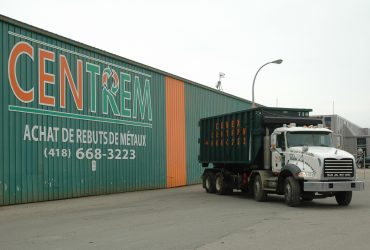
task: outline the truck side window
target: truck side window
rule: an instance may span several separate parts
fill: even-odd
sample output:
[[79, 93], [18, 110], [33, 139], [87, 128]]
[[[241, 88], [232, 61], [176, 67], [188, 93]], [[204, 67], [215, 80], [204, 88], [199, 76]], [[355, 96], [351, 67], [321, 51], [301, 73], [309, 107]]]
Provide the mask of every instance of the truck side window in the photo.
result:
[[280, 148], [285, 148], [285, 143], [284, 134], [282, 133], [283, 134], [278, 134], [277, 137], [277, 146], [275, 147]]

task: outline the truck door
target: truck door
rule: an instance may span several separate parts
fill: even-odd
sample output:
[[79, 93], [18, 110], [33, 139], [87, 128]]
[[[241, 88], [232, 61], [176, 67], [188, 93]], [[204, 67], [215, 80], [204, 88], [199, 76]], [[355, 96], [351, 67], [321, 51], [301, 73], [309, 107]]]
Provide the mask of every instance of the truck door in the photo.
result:
[[282, 170], [281, 169], [285, 164], [285, 157], [284, 152], [286, 151], [286, 147], [284, 133], [277, 133], [276, 135], [271, 138], [275, 139], [275, 145], [276, 146], [272, 147], [272, 160], [271, 158], [272, 166], [272, 170], [274, 173], [278, 173]]

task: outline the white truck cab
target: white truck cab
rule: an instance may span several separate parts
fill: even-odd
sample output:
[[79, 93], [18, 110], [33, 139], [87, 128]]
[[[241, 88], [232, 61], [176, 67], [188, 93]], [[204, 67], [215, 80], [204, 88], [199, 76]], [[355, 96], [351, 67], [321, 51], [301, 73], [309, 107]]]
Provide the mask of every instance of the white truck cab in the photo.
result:
[[294, 123], [288, 126], [284, 125], [285, 126], [275, 129], [271, 136], [271, 167], [273, 175], [280, 175], [281, 172], [287, 169], [296, 175], [295, 177], [302, 180], [302, 192], [311, 192], [312, 196], [316, 192], [326, 193], [324, 192], [350, 191], [358, 191], [364, 189], [364, 183], [357, 180], [356, 175], [355, 159], [351, 154], [343, 150], [334, 147], [332, 141], [332, 131], [321, 126], [316, 127], [312, 126], [308, 127], [296, 127]]

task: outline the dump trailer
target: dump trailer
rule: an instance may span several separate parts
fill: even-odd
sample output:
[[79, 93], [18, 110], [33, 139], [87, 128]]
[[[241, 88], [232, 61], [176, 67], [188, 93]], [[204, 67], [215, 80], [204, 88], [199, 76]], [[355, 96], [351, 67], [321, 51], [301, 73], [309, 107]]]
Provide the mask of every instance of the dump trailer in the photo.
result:
[[332, 145], [332, 131], [322, 126], [320, 119], [309, 117], [310, 109], [273, 108], [267, 107], [259, 107], [242, 111], [201, 119], [199, 123], [200, 129], [200, 148], [199, 161], [205, 169], [202, 175], [203, 186], [207, 193], [228, 194], [237, 189], [253, 195], [256, 201], [265, 201], [268, 194], [275, 194], [284, 195], [286, 204], [290, 206], [298, 206], [303, 201], [311, 201], [317, 198], [335, 197], [338, 205], [345, 206], [349, 205], [352, 199], [352, 191], [359, 191], [364, 189], [364, 182], [357, 180], [354, 156]]

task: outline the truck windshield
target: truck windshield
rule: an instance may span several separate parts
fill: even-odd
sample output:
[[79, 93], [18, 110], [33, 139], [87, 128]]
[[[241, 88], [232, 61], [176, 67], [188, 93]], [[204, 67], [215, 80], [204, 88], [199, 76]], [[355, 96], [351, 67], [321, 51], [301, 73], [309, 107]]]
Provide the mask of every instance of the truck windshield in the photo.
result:
[[287, 135], [287, 143], [288, 147], [303, 146], [315, 146], [328, 147], [332, 147], [332, 141], [331, 134], [326, 132], [319, 133], [315, 132], [316, 133], [308, 132], [288, 132]]

